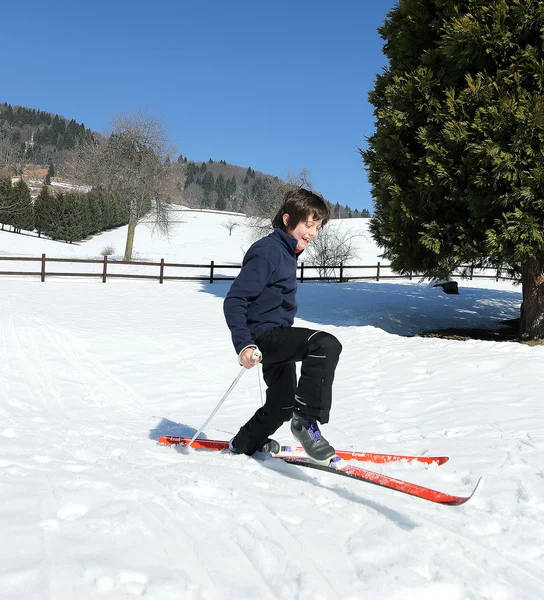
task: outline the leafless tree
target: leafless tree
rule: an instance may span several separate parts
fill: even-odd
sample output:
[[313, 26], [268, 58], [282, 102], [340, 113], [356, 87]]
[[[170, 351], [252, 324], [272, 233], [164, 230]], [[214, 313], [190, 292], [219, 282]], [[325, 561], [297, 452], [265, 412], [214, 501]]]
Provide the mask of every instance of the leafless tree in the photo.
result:
[[233, 218], [222, 222], [221, 225], [226, 228], [229, 232], [229, 236], [231, 236], [234, 229], [240, 225], [239, 221]]
[[305, 262], [316, 267], [320, 277], [327, 278], [332, 278], [337, 276], [337, 270], [341, 263], [345, 264], [356, 256], [356, 239], [362, 235], [351, 231], [342, 231], [337, 225], [329, 223], [321, 229], [317, 238], [311, 243], [306, 251], [306, 255]]
[[272, 222], [276, 214], [280, 207], [284, 197], [287, 192], [303, 187], [309, 190], [313, 189], [309, 171], [305, 169], [301, 169], [298, 174], [294, 175], [289, 173], [284, 181], [278, 178], [271, 179], [267, 178], [265, 181], [264, 191], [259, 199], [253, 196], [248, 191], [249, 197], [244, 198], [244, 204], [249, 217], [247, 226], [250, 231], [250, 237], [254, 241], [263, 237], [272, 231]]
[[4, 130], [0, 130], [0, 167], [3, 167], [7, 170], [12, 169], [17, 174], [22, 174], [22, 170], [24, 162], [24, 157], [19, 145], [12, 141], [8, 136], [8, 132]]
[[112, 118], [111, 129], [105, 136], [95, 136], [94, 140], [81, 147], [75, 159], [70, 166], [73, 175], [89, 185], [117, 191], [125, 197], [130, 207], [130, 213], [124, 259], [131, 260], [136, 226], [146, 215], [151, 215], [151, 219], [161, 234], [168, 235], [171, 223], [169, 205], [177, 188], [172, 179], [172, 168], [169, 160], [174, 154], [174, 149], [169, 144], [165, 125], [161, 120], [150, 115], [145, 110], [137, 110], [127, 115], [117, 115]]
[[203, 204], [204, 192], [203, 187], [195, 183], [191, 183], [181, 192], [182, 198], [182, 203], [187, 205], [188, 207], [193, 208], [199, 207]]

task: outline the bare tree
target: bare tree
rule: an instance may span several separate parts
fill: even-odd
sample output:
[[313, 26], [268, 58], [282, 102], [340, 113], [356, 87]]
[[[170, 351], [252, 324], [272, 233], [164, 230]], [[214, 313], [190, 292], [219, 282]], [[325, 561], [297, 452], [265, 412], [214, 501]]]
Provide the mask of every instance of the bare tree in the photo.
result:
[[202, 205], [204, 196], [204, 192], [203, 188], [195, 183], [191, 183], [183, 190], [182, 195], [182, 202], [192, 208], [200, 207]]
[[285, 181], [278, 178], [271, 179], [267, 177], [264, 181], [264, 189], [258, 198], [246, 190], [247, 197], [243, 199], [243, 203], [246, 207], [246, 211], [249, 217], [247, 226], [250, 231], [250, 237], [254, 241], [263, 237], [272, 231], [272, 222], [276, 214], [280, 207], [286, 193], [302, 187], [312, 190], [309, 170], [302, 169], [295, 175], [288, 173]]
[[341, 263], [344, 264], [356, 256], [356, 240], [362, 234], [356, 234], [351, 231], [342, 231], [338, 226], [329, 223], [321, 229], [317, 238], [311, 243], [306, 251], [306, 258], [305, 262], [316, 267], [320, 277], [329, 278], [337, 277], [337, 269]]
[[22, 168], [24, 161], [24, 157], [19, 145], [11, 140], [6, 130], [0, 130], [0, 167], [5, 167], [7, 170], [12, 169], [18, 174], [22, 174]]
[[224, 227], [229, 231], [229, 236], [231, 236], [234, 229], [240, 225], [239, 221], [233, 218], [232, 218], [225, 221], [224, 221], [220, 224]]
[[169, 211], [169, 205], [177, 186], [172, 184], [172, 171], [169, 159], [174, 155], [174, 149], [170, 147], [164, 123], [141, 109], [126, 115], [117, 115], [112, 118], [111, 131], [105, 136], [96, 136], [94, 140], [82, 146], [70, 168], [74, 176], [93, 186], [117, 191], [125, 198], [130, 207], [128, 228], [124, 260], [131, 260], [136, 226], [145, 217], [149, 215], [157, 228], [163, 235], [168, 235], [171, 221]]

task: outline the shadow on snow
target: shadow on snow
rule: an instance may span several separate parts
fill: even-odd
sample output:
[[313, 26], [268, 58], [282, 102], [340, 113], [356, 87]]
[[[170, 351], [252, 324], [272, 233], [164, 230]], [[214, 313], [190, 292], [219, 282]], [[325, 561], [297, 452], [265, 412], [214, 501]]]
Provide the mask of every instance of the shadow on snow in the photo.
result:
[[[463, 288], [460, 281], [460, 295], [447, 295], [439, 288], [434, 288], [415, 282], [398, 283], [352, 282], [348, 283], [299, 283], [297, 292], [298, 308], [297, 319], [317, 324], [347, 327], [376, 327], [388, 333], [403, 336], [412, 336], [435, 329], [468, 328], [498, 329], [502, 321], [518, 318], [521, 301], [521, 291], [514, 291], [479, 288]], [[230, 288], [230, 282], [220, 282], [212, 284], [202, 284], [202, 292], [224, 298]]]

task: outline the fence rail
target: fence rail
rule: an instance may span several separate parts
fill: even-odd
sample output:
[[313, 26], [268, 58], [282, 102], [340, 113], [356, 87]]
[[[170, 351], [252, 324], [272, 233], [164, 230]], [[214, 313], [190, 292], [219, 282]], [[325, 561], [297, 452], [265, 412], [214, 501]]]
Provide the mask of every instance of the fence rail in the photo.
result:
[[[41, 257], [26, 257], [0, 256], [0, 262], [36, 262], [40, 263], [40, 271], [18, 271], [0, 270], [0, 275], [23, 276], [39, 276], [43, 283], [47, 277], [84, 277], [101, 278], [104, 284], [108, 278], [123, 278], [156, 280], [162, 284], [165, 280], [190, 281], [206, 281], [210, 283], [234, 280], [236, 275], [229, 276], [216, 271], [221, 270], [240, 270], [241, 264], [217, 264], [213, 261], [205, 264], [190, 264], [165, 262], [163, 258], [158, 262], [134, 261], [110, 261], [107, 256], [101, 259], [48, 258], [43, 253]], [[363, 280], [371, 280], [375, 281], [395, 279], [410, 279], [422, 277], [418, 272], [402, 276], [389, 271], [391, 267], [380, 262], [374, 265], [352, 265], [322, 266], [306, 265], [302, 262], [297, 268], [297, 278], [300, 283], [314, 281], [332, 281], [343, 282]], [[452, 275], [460, 276], [462, 269], [468, 279], [484, 278], [489, 279], [514, 279], [507, 269], [492, 269], [488, 268], [478, 269], [472, 265], [459, 266], [460, 271]], [[101, 265], [100, 269], [88, 271], [48, 271], [45, 266], [50, 263], [63, 263]], [[203, 269], [207, 273], [189, 276], [171, 273], [183, 269]], [[158, 268], [158, 274], [145, 274], [135, 272], [134, 267]], [[368, 275], [354, 275], [357, 270], [373, 271]], [[130, 272], [121, 273], [112, 271], [121, 266]], [[308, 271], [317, 271], [319, 276], [307, 276]], [[169, 275], [165, 274], [165, 269], [169, 269]]]

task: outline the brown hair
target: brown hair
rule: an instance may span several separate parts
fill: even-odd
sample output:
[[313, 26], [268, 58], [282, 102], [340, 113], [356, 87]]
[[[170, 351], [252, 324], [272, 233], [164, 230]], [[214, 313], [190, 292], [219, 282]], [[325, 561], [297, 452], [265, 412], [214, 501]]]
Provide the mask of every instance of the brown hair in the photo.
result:
[[322, 220], [322, 227], [327, 223], [330, 217], [330, 210], [323, 198], [303, 188], [299, 188], [296, 190], [287, 192], [284, 197], [282, 204], [272, 223], [274, 228], [284, 228], [286, 227], [283, 221], [283, 215], [289, 214], [289, 221], [287, 228], [292, 231], [302, 221], [312, 218], [316, 220]]

